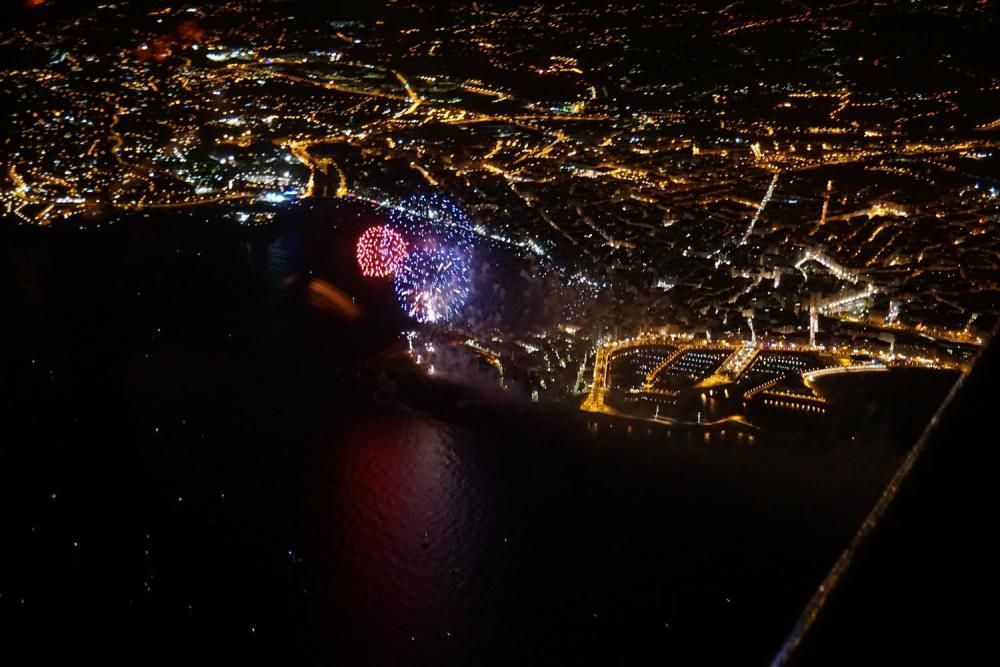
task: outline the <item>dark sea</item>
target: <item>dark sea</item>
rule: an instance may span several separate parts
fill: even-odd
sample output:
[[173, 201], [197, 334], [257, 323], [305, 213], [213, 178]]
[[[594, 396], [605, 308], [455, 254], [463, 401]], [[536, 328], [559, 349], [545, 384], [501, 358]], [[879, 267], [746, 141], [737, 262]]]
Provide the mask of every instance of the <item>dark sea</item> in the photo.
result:
[[[265, 228], [241, 228], [211, 209], [49, 229], [0, 226], [0, 665], [766, 665], [955, 376], [923, 370], [838, 378], [829, 390], [851, 407], [837, 423], [787, 437], [761, 435], [754, 444], [647, 430], [591, 429], [571, 405], [548, 406], [470, 397], [423, 380], [401, 381], [381, 369], [410, 323], [398, 311], [389, 285], [361, 279], [351, 258], [354, 240], [375, 214], [329, 203], [289, 210]], [[320, 279], [350, 300], [352, 308], [317, 308], [308, 286]]]

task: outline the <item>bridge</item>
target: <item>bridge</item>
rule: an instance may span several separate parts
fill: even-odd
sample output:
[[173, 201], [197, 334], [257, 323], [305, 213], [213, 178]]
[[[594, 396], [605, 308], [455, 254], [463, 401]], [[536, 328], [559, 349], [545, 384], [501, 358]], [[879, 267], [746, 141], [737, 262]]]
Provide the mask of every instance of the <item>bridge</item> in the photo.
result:
[[877, 372], [885, 372], [890, 369], [884, 364], [880, 363], [873, 363], [871, 364], [858, 364], [826, 368], [805, 372], [801, 375], [806, 384], [818, 378], [832, 375], [854, 373]]

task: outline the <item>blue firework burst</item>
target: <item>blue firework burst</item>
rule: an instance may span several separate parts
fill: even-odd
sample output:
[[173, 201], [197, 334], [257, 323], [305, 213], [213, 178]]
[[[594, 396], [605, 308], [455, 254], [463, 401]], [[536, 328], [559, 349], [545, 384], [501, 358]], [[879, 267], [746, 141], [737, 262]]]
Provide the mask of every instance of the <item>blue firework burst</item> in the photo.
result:
[[423, 324], [449, 321], [461, 308], [470, 294], [470, 262], [468, 252], [461, 248], [436, 244], [418, 246], [408, 255], [404, 265], [395, 273], [394, 288], [404, 312]]

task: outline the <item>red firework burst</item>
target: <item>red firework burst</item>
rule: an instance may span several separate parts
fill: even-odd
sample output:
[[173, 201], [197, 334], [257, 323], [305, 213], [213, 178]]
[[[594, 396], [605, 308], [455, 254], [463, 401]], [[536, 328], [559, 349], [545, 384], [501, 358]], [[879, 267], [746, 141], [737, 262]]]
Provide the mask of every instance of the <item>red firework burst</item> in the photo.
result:
[[407, 246], [402, 236], [387, 226], [373, 226], [364, 231], [357, 242], [356, 257], [363, 276], [374, 277], [385, 277], [393, 275], [406, 259], [407, 253]]

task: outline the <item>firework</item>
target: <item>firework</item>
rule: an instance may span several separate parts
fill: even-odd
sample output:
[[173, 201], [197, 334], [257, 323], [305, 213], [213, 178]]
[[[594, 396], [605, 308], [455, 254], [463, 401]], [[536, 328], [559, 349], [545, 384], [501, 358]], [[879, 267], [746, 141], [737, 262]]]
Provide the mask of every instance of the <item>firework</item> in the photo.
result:
[[417, 194], [406, 198], [390, 211], [389, 215], [392, 226], [406, 237], [413, 244], [441, 244], [457, 248], [468, 249], [473, 246], [475, 235], [470, 220], [464, 211], [449, 198], [436, 194]]
[[468, 253], [462, 249], [440, 245], [429, 245], [416, 248], [408, 255], [405, 262], [395, 274], [394, 287], [401, 306], [408, 315], [421, 322], [427, 323], [442, 322], [451, 319], [463, 305], [469, 293], [469, 281], [470, 265]]
[[362, 275], [372, 277], [385, 277], [393, 275], [403, 264], [407, 256], [407, 244], [401, 235], [387, 226], [374, 226], [365, 230], [358, 240], [356, 248], [356, 256]]

